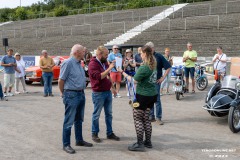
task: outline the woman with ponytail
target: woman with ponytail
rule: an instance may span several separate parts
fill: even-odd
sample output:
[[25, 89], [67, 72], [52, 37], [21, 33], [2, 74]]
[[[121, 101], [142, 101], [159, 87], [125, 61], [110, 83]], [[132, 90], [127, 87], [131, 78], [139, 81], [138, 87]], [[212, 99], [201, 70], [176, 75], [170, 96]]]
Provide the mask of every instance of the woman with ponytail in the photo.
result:
[[[135, 108], [133, 108], [133, 116], [135, 127], [135, 128], [137, 135], [137, 142], [129, 146], [128, 149], [131, 151], [145, 151], [145, 147], [150, 148], [152, 148], [151, 138], [152, 132], [152, 127], [151, 122], [149, 119], [150, 111], [157, 99], [157, 92], [155, 88], [155, 84], [157, 79], [156, 65], [156, 61], [152, 53], [152, 49], [148, 46], [144, 46], [141, 53], [141, 57], [143, 61], [143, 65], [141, 65], [134, 76], [134, 77], [129, 76], [129, 75], [125, 73], [122, 69], [118, 69], [128, 81], [132, 81], [132, 77], [133, 78], [134, 83], [137, 83], [136, 92], [136, 100], [139, 104], [139, 106]], [[144, 132], [145, 134], [145, 141], [144, 138]]]

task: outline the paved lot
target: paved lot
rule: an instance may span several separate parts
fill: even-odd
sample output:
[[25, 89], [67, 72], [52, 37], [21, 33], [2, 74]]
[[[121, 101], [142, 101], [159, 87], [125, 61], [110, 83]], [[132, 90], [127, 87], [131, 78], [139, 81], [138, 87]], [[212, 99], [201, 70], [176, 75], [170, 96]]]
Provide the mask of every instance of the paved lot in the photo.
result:
[[[106, 139], [105, 130], [104, 116], [101, 116], [100, 123], [100, 127], [101, 131], [99, 136], [104, 139], [102, 143], [98, 144], [94, 143], [94, 148], [75, 147], [74, 142], [74, 134], [72, 134], [72, 146], [78, 153], [70, 155], [62, 151], [62, 144], [61, 139], [64, 108], [62, 100], [59, 96], [57, 84], [52, 85], [55, 97], [42, 97], [43, 87], [38, 84], [28, 85], [29, 94], [21, 94], [9, 98], [9, 101], [0, 101], [0, 160], [43, 160], [78, 160], [87, 159], [121, 160], [119, 159], [128, 160], [146, 159], [153, 160], [195, 160], [218, 159], [239, 160], [240, 154], [240, 133], [234, 135], [229, 129], [227, 123], [227, 117], [221, 118], [212, 117], [205, 111], [201, 108], [204, 104], [204, 98], [207, 91], [200, 92], [198, 91], [194, 94], [187, 94], [179, 101], [175, 100], [175, 95], [165, 95], [161, 97], [163, 108], [163, 119], [166, 125], [160, 126], [153, 122], [153, 133], [152, 140], [154, 148], [142, 153], [131, 152], [127, 150], [127, 146], [136, 141], [136, 137], [133, 122], [131, 109], [128, 105], [128, 100], [125, 89], [122, 87], [121, 93], [123, 98], [114, 99], [113, 110], [113, 128], [115, 133], [122, 138], [120, 142], [111, 141]], [[91, 88], [86, 88], [86, 103], [84, 129], [83, 134], [86, 141], [92, 142], [91, 137], [91, 115], [93, 110], [93, 106], [91, 100]], [[0, 78], [2, 81], [2, 73], [0, 73]]]

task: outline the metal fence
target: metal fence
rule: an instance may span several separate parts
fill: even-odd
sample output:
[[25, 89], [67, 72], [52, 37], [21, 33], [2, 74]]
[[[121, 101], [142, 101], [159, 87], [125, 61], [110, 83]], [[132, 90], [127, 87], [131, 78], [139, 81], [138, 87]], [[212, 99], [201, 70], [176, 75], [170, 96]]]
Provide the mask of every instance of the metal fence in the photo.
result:
[[[134, 32], [141, 32], [145, 21], [135, 22], [124, 22], [126, 21], [118, 22], [103, 23], [95, 24], [84, 24], [80, 25], [73, 23], [77, 25], [67, 26], [62, 25], [68, 22], [61, 21], [60, 26], [56, 26], [52, 25], [46, 28], [42, 28], [40, 27], [36, 28], [32, 27], [28, 28], [16, 29], [4, 30], [0, 31], [1, 38], [7, 37], [10, 38], [21, 38], [48, 37], [61, 36], [84, 35], [104, 34], [119, 33], [124, 33], [128, 30], [140, 25], [137, 30], [134, 30]], [[233, 28], [240, 28], [240, 14], [235, 15], [217, 15], [201, 16], [189, 17], [177, 19], [166, 18], [162, 20], [162, 21], [151, 28], [153, 30], [164, 31], [185, 30], [206, 29], [210, 29]], [[75, 21], [75, 19], [68, 19], [71, 21]]]

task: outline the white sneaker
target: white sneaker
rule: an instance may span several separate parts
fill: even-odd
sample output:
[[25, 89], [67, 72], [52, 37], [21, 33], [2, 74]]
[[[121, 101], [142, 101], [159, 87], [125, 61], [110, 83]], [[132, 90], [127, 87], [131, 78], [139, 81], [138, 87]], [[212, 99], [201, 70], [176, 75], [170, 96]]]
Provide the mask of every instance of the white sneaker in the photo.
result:
[[127, 97], [129, 97], [129, 93], [127, 93]]
[[20, 94], [20, 92], [16, 91], [15, 90], [15, 94]]
[[14, 94], [12, 94], [11, 92], [6, 95], [8, 96], [14, 96]]
[[121, 98], [120, 94], [117, 94], [116, 96], [117, 98]]

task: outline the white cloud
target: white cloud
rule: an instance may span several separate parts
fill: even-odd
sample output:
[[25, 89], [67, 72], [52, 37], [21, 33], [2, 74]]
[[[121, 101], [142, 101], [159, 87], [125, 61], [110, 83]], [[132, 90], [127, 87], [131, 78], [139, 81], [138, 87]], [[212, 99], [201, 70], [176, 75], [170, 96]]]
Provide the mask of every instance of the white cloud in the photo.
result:
[[20, 2], [21, 2], [21, 6], [30, 6], [34, 3], [37, 3], [39, 1], [41, 2], [41, 0], [4, 0], [0, 0], [0, 8], [15, 8], [19, 6], [20, 6]]

